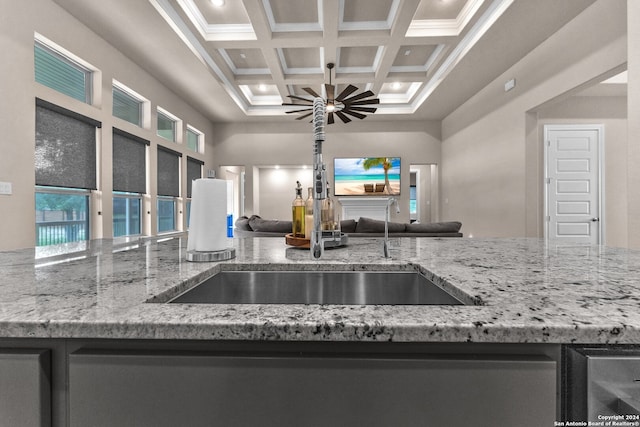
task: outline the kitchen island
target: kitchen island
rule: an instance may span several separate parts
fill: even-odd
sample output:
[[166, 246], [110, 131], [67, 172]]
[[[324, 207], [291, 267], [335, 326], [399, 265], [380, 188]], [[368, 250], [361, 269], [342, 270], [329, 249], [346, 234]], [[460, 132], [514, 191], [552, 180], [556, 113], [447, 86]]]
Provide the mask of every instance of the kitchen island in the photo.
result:
[[[227, 377], [267, 365], [270, 372], [298, 365], [296, 372], [332, 372], [332, 362], [339, 365], [338, 382], [327, 386], [331, 390], [359, 366], [370, 373], [394, 371], [386, 388], [404, 389], [401, 372], [428, 372], [425, 378], [433, 378], [433, 365], [423, 366], [425, 360], [450, 374], [432, 385], [439, 391], [459, 372], [467, 372], [459, 378], [491, 384], [492, 378], [505, 379], [504, 371], [530, 372], [534, 375], [514, 378], [498, 396], [503, 401], [519, 383], [533, 384], [533, 378], [547, 378], [539, 390], [552, 390], [553, 413], [520, 425], [549, 425], [561, 415], [561, 344], [632, 345], [640, 342], [640, 252], [614, 248], [586, 246], [553, 247], [538, 239], [452, 239], [406, 238], [392, 239], [391, 259], [383, 259], [380, 239], [352, 239], [347, 246], [326, 251], [321, 261], [311, 261], [308, 251], [285, 246], [284, 240], [273, 238], [234, 239], [237, 258], [217, 263], [187, 263], [185, 236], [161, 239], [108, 240], [0, 253], [0, 338], [6, 354], [37, 354], [35, 366], [50, 366], [47, 374], [54, 384], [69, 382], [69, 389], [53, 390], [49, 398], [40, 396], [41, 412], [53, 414], [49, 425], [79, 425], [98, 412], [86, 402], [109, 399], [89, 393], [120, 373], [129, 378], [133, 374], [122, 366], [135, 366], [142, 369], [196, 368], [211, 356], [225, 366]], [[167, 304], [163, 303], [221, 270], [317, 270], [418, 271], [467, 305], [449, 306], [221, 304]], [[507, 363], [496, 368], [499, 375], [484, 377], [486, 363]], [[239, 382], [262, 378], [253, 390], [265, 379], [258, 374], [238, 377]], [[286, 380], [289, 385], [315, 379], [295, 376]], [[464, 363], [469, 360], [483, 360], [477, 372]], [[223, 396], [241, 392], [227, 384]], [[410, 371], [397, 361], [417, 363]], [[405, 389], [425, 394], [413, 383]], [[149, 367], [140, 368], [139, 360], [151, 360]], [[461, 383], [454, 395], [471, 388]], [[415, 373], [416, 383], [423, 384], [424, 378]], [[531, 388], [525, 395], [543, 394]], [[281, 419], [273, 425], [290, 425]], [[118, 389], [106, 387], [104, 394]]]

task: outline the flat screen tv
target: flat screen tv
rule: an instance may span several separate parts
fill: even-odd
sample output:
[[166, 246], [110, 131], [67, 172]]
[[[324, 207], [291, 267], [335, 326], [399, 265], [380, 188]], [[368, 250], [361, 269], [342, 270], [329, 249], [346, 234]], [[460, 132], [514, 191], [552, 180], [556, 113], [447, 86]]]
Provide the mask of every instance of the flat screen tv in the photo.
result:
[[401, 159], [398, 157], [360, 157], [356, 158], [334, 158], [334, 194], [337, 196], [375, 196], [396, 195], [400, 195], [400, 169]]

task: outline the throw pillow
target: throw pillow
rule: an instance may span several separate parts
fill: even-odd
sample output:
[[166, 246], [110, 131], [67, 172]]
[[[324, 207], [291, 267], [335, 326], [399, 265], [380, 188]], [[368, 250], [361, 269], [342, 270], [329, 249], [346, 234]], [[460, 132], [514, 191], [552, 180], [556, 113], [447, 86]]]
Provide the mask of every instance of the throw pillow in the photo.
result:
[[239, 230], [251, 231], [252, 230], [249, 224], [249, 218], [245, 216], [240, 216], [235, 222], [235, 228]]
[[340, 221], [341, 232], [346, 233], [354, 233], [356, 230], [356, 221], [352, 219], [347, 219], [349, 220], [344, 220]]
[[453, 221], [448, 222], [428, 223], [417, 223], [407, 224], [406, 229], [407, 232], [416, 233], [452, 233], [459, 232], [461, 226], [461, 222]]
[[249, 220], [249, 225], [253, 231], [262, 232], [292, 233], [292, 221], [280, 220], [269, 220], [263, 219], [256, 215], [253, 215]]
[[[355, 233], [384, 233], [385, 226], [385, 222], [381, 220], [377, 220], [365, 217], [361, 217], [357, 223]], [[406, 224], [404, 223], [388, 222], [388, 230], [390, 233], [397, 232], [404, 232], [406, 228]]]

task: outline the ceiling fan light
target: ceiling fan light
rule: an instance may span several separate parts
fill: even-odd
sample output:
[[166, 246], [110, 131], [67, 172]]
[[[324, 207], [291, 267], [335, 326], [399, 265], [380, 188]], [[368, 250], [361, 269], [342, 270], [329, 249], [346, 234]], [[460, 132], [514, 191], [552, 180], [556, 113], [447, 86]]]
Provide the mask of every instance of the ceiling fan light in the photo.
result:
[[336, 107], [334, 103], [330, 102], [328, 102], [326, 107], [326, 111], [329, 112], [334, 112], [336, 109]]

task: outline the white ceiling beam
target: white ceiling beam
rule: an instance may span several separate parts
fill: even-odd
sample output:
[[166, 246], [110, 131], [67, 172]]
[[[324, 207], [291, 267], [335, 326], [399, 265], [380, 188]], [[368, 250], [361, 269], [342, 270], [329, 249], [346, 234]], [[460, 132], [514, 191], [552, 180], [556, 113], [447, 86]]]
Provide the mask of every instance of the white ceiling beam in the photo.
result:
[[281, 64], [275, 48], [272, 43], [273, 36], [269, 22], [261, 0], [243, 0], [243, 3], [253, 27], [259, 41], [258, 46], [261, 50], [265, 59], [267, 66], [271, 71], [272, 84], [276, 85], [281, 96], [285, 100], [287, 89]]
[[394, 62], [397, 54], [401, 46], [406, 43], [404, 37], [410, 25], [421, 0], [404, 0], [401, 3], [394, 23], [391, 28], [391, 33], [386, 44], [384, 46], [383, 53], [375, 73], [375, 79], [371, 90], [375, 93], [379, 93]]

